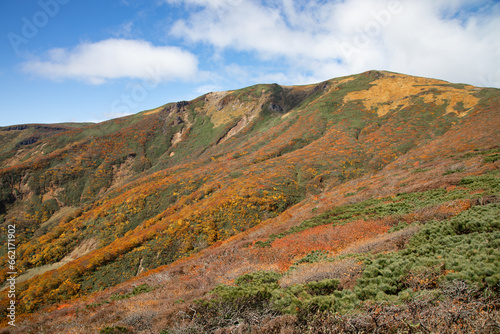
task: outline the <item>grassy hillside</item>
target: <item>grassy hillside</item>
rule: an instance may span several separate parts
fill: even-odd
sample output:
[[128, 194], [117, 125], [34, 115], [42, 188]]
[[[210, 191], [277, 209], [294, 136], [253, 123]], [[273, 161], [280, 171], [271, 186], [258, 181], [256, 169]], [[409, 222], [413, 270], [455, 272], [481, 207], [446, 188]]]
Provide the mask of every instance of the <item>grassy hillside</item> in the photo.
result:
[[[463, 302], [464, 312], [479, 312], [472, 320], [464, 322], [463, 329], [498, 325], [498, 244], [498, 182], [500, 110], [500, 91], [387, 72], [372, 71], [308, 86], [257, 85], [234, 91], [207, 94], [194, 100], [167, 104], [154, 110], [97, 124], [67, 125], [33, 125], [2, 128], [0, 160], [0, 235], [6, 243], [8, 225], [16, 224], [17, 312], [23, 334], [44, 327], [49, 332], [141, 332], [148, 333], [229, 332], [236, 329], [245, 332], [320, 332], [323, 325], [345, 330], [355, 322], [355, 331], [439, 330], [447, 315], [436, 312], [435, 318], [414, 315], [414, 303], [430, 314], [447, 303]], [[0, 250], [0, 280], [7, 279], [7, 248]], [[2, 310], [10, 300], [2, 294]]]

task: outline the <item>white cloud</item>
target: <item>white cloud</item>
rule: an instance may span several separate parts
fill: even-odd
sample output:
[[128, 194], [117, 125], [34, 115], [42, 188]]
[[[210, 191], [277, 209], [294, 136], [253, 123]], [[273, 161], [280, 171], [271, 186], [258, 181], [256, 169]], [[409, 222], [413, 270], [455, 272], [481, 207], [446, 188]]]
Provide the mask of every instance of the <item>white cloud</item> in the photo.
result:
[[117, 38], [132, 38], [133, 34], [132, 35], [132, 30], [134, 25], [135, 24], [131, 21], [124, 23], [113, 29], [110, 30], [111, 34]]
[[500, 58], [500, 3], [493, 0], [411, 0], [382, 1], [362, 0], [329, 1], [315, 0], [308, 1], [280, 0], [257, 1], [253, 0], [164, 0], [171, 4], [183, 4], [189, 7], [189, 16], [178, 20], [171, 29], [171, 34], [193, 43], [207, 43], [217, 49], [254, 52], [264, 61], [283, 57], [292, 71], [303, 77], [322, 79], [374, 69], [382, 69], [481, 85], [500, 85], [500, 68], [497, 63]]
[[155, 46], [148, 42], [140, 40], [116, 39], [109, 39], [94, 43], [83, 43], [72, 49], [53, 49], [48, 52], [44, 60], [38, 59], [26, 62], [22, 65], [24, 72], [56, 80], [69, 79], [81, 80], [93, 84], [101, 84], [109, 80], [123, 78], [132, 78], [158, 82], [179, 79], [193, 78], [198, 71], [197, 58], [192, 54], [177, 47], [165, 46]]

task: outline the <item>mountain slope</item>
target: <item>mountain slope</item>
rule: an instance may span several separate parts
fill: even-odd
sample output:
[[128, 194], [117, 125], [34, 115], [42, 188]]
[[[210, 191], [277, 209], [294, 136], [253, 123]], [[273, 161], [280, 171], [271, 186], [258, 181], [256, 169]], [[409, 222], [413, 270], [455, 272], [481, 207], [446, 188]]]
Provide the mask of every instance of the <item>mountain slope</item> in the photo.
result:
[[[348, 224], [333, 231], [326, 231], [321, 222], [333, 223], [335, 215], [323, 213], [345, 204], [350, 205], [384, 197], [386, 202], [399, 193], [412, 193], [435, 189], [454, 189], [464, 176], [485, 174], [498, 169], [499, 115], [500, 93], [495, 89], [479, 88], [387, 72], [372, 71], [308, 86], [258, 85], [235, 91], [206, 94], [194, 100], [168, 104], [157, 109], [93, 125], [23, 126], [2, 128], [0, 220], [5, 241], [7, 225], [16, 224], [16, 265], [19, 273], [17, 289], [19, 315], [116, 285], [163, 265], [174, 264], [162, 269], [166, 276], [180, 279], [148, 279], [149, 286], [166, 285], [180, 298], [167, 297], [169, 308], [175, 300], [191, 299], [219, 283], [227, 283], [244, 273], [262, 269], [282, 272], [311, 251], [322, 250], [333, 253], [383, 235], [396, 222], [382, 215], [363, 216], [358, 206], [353, 213], [359, 220], [350, 222], [352, 214], [342, 216]], [[478, 196], [461, 195], [438, 202], [422, 201], [403, 212], [409, 222], [423, 208], [435, 205], [426, 219], [435, 218], [447, 210], [438, 206], [450, 202], [452, 215], [468, 209]], [[8, 276], [6, 249], [2, 249], [1, 277], [3, 282]], [[483, 192], [496, 196], [499, 188], [485, 188]], [[111, 324], [117, 321], [111, 316], [102, 323]], [[451, 203], [457, 198], [470, 204]], [[161, 299], [162, 293], [155, 290], [156, 297]], [[154, 297], [148, 305], [154, 309]], [[162, 277], [161, 272], [148, 277]], [[189, 281], [193, 286], [181, 286]]]

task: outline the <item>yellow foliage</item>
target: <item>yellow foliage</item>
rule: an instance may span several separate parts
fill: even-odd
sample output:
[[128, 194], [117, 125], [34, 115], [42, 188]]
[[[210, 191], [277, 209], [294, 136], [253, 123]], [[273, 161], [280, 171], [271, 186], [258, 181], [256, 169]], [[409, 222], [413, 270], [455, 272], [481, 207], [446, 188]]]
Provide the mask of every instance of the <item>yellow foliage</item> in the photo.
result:
[[[447, 83], [439, 80], [406, 76], [398, 74], [391, 74], [374, 81], [370, 89], [351, 92], [345, 96], [344, 103], [355, 100], [362, 100], [366, 108], [370, 110], [377, 108], [377, 113], [379, 117], [384, 116], [390, 111], [400, 107], [405, 108], [411, 105], [411, 97], [418, 94], [423, 94], [424, 103], [429, 103], [433, 102], [439, 105], [449, 102], [445, 113], [454, 113], [461, 118], [468, 113], [468, 109], [473, 107], [480, 99], [472, 95], [475, 92], [472, 86], [468, 86], [464, 89], [460, 89], [442, 85]], [[454, 109], [458, 102], [462, 102], [466, 110], [460, 113]]]

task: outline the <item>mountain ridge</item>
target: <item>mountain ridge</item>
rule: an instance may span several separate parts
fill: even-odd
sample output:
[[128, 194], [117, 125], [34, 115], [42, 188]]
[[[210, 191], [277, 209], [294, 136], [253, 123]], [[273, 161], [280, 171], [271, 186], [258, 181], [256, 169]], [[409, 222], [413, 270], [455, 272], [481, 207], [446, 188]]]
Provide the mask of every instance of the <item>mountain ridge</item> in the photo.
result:
[[[488, 173], [497, 170], [499, 110], [500, 97], [498, 90], [408, 76], [384, 71], [370, 71], [311, 85], [286, 87], [275, 84], [256, 85], [233, 91], [205, 94], [191, 101], [174, 102], [152, 110], [96, 124], [57, 129], [57, 125], [47, 126], [46, 133], [39, 128], [0, 130], [5, 147], [0, 151], [1, 201], [2, 229], [11, 221], [19, 225], [18, 268], [22, 272], [72, 259], [54, 271], [42, 273], [19, 285], [20, 313], [32, 312], [49, 303], [64, 301], [115, 286], [144, 272], [137, 280], [146, 279], [162, 268], [175, 268], [220, 251], [229, 243], [238, 249], [247, 247], [254, 258], [264, 257], [256, 241], [272, 249], [278, 242], [275, 258], [238, 265], [219, 282], [230, 282], [231, 278], [262, 266], [267, 270], [286, 271], [294, 261], [314, 249], [289, 249], [296, 227], [336, 207], [399, 194], [456, 187], [463, 177]], [[381, 218], [381, 223], [358, 222], [366, 232], [360, 239], [367, 240], [387, 230], [390, 224]], [[212, 286], [219, 279], [209, 275], [203, 289]], [[291, 257], [279, 252], [289, 250]]]

